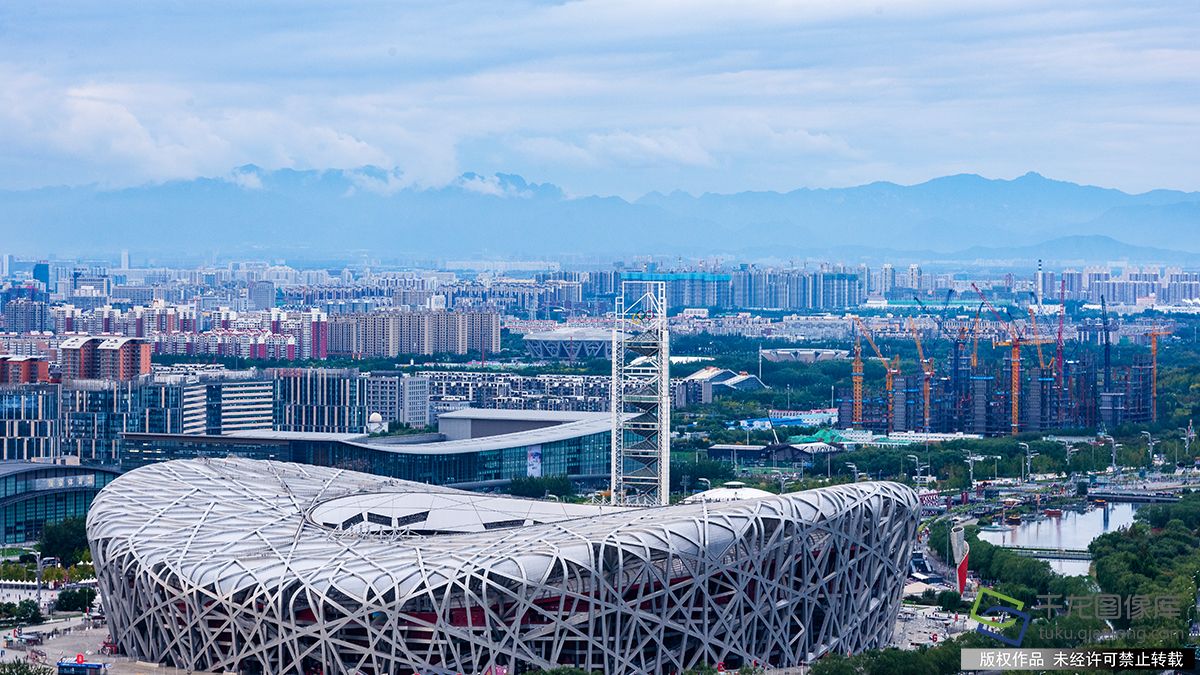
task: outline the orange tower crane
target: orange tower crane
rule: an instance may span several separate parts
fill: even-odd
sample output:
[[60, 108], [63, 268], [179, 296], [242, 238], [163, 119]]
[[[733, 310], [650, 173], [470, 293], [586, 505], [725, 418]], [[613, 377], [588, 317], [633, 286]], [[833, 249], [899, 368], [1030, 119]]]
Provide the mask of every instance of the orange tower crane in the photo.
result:
[[891, 433], [893, 429], [894, 411], [894, 394], [893, 389], [894, 377], [900, 373], [899, 364], [899, 356], [893, 361], [883, 356], [881, 351], [873, 339], [870, 333], [859, 317], [855, 317], [856, 323], [877, 357], [885, 369], [885, 394], [887, 405], [886, 432]]
[[1029, 312], [1031, 320], [1031, 325], [1033, 336], [1038, 339], [1034, 340], [1037, 350], [1039, 366], [1042, 370], [1046, 369], [1046, 363], [1044, 359], [1041, 341], [1037, 324], [1037, 317], [1035, 308], [1031, 305], [1029, 308]]
[[981, 302], [974, 319], [970, 331], [972, 342], [972, 350], [970, 362], [973, 371], [978, 365], [978, 353], [979, 333], [981, 322], [981, 313], [984, 305]]
[[931, 383], [934, 373], [933, 360], [925, 358], [919, 332], [913, 319], [909, 317], [908, 322], [910, 331], [913, 336], [918, 354], [919, 363], [923, 372], [923, 414], [924, 430], [927, 434], [931, 431], [930, 422]]
[[1147, 333], [1150, 339], [1150, 345], [1152, 360], [1151, 369], [1152, 387], [1151, 416], [1152, 422], [1157, 422], [1157, 365], [1158, 337], [1170, 335], [1171, 331], [1157, 328]]
[[1060, 282], [1058, 323], [1056, 336], [1055, 377], [1056, 398], [1058, 396], [1058, 419], [1061, 423], [1065, 419], [1066, 403], [1069, 398], [1066, 394], [1066, 378], [1064, 368], [1063, 348], [1064, 344], [1063, 337], [1066, 311], [1065, 296], [1065, 288], [1066, 282], [1063, 278]]
[[852, 407], [852, 428], [858, 429], [862, 428], [863, 402], [863, 369], [861, 336], [855, 335], [854, 356], [852, 367], [853, 400]]
[[1007, 329], [1009, 334], [1009, 340], [995, 343], [996, 346], [1006, 346], [1011, 348], [1010, 372], [1011, 434], [1015, 435], [1019, 433], [1020, 424], [1019, 407], [1021, 378], [1020, 359], [1020, 348], [1022, 344], [1032, 343], [1038, 346], [1040, 356], [1040, 345], [1044, 342], [1048, 344], [1049, 340], [1044, 341], [1040, 338], [1023, 338], [1019, 333], [1015, 324], [1002, 318], [995, 308], [986, 297], [976, 284], [972, 283], [972, 287], [997, 321], [1004, 325]]

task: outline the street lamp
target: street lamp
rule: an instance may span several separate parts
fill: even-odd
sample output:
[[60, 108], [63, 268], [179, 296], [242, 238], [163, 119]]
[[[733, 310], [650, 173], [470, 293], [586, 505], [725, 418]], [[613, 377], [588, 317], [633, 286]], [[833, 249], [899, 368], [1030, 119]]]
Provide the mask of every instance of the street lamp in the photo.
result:
[[974, 473], [973, 475], [974, 464], [978, 461], [982, 461], [986, 458], [982, 457], [984, 456], [974, 455], [968, 453], [964, 460], [967, 464], [969, 469], [969, 488], [973, 490], [974, 484]]
[[916, 470], [915, 482], [920, 485], [921, 481], [920, 481], [922, 473], [929, 465], [922, 463], [917, 455], [908, 453], [907, 458], [912, 459]]
[[1141, 435], [1147, 439], [1149, 460], [1151, 461], [1151, 466], [1153, 466], [1154, 451], [1154, 447], [1157, 442], [1149, 431], [1142, 431]]
[[[1024, 452], [1026, 456], [1026, 465], [1028, 465], [1028, 458], [1030, 451], [1030, 444], [1023, 442], [1019, 442], [1018, 445]], [[1022, 476], [1022, 482], [1026, 482], [1028, 479], [1028, 471]]]
[[37, 571], [36, 580], [36, 602], [40, 612], [42, 609], [42, 597], [43, 575], [45, 564], [42, 553], [39, 551], [35, 552], [36, 558], [36, 567]]
[[998, 480], [998, 460], [1003, 457], [997, 455], [993, 455], [989, 457], [994, 460], [994, 474], [993, 478]]
[[784, 494], [786, 481], [785, 477], [781, 471], [776, 471], [771, 474], [778, 480], [779, 484], [779, 494]]

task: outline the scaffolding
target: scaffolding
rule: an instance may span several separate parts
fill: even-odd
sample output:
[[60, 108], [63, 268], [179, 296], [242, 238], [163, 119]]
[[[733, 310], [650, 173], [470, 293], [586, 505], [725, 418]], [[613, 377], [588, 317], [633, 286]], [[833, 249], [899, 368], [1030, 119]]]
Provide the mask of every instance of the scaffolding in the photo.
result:
[[659, 281], [623, 281], [616, 303], [612, 351], [612, 429], [611, 496], [613, 504], [633, 506], [667, 505], [669, 496], [669, 438], [670, 424], [669, 345], [667, 320], [666, 283]]

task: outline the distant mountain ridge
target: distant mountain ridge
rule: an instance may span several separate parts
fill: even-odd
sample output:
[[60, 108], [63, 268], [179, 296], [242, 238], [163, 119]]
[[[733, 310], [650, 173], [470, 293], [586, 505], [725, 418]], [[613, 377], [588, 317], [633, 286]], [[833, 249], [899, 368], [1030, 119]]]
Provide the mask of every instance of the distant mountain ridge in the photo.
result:
[[0, 252], [60, 253], [109, 252], [125, 248], [149, 252], [187, 249], [227, 253], [286, 251], [291, 255], [371, 252], [382, 257], [424, 255], [439, 257], [668, 254], [763, 258], [811, 258], [819, 255], [869, 258], [905, 251], [934, 256], [1137, 259], [1185, 264], [1200, 247], [1200, 193], [1160, 190], [1138, 194], [1053, 180], [1032, 172], [1009, 181], [968, 174], [943, 177], [910, 186], [879, 182], [856, 187], [724, 194], [650, 193], [634, 201], [604, 196], [569, 197], [555, 184], [530, 182], [514, 174], [464, 174], [444, 188], [419, 188], [408, 184], [401, 172], [373, 167], [348, 170], [268, 170], [244, 165], [225, 177], [182, 180], [118, 190], [86, 186], [0, 192]]

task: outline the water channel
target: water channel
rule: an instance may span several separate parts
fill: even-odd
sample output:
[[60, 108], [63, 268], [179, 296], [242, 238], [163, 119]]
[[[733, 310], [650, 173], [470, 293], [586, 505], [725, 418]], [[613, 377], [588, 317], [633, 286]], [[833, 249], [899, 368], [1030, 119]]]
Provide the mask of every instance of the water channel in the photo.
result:
[[[999, 545], [1045, 548], [1086, 549], [1089, 543], [1100, 535], [1131, 524], [1138, 505], [1126, 503], [1090, 505], [1086, 512], [1064, 510], [1061, 516], [1048, 516], [1035, 521], [1028, 521], [1018, 525], [1008, 526], [1006, 530], [980, 531], [979, 538], [992, 544]], [[1048, 560], [1053, 570], [1064, 575], [1086, 575], [1091, 561], [1083, 560]]]

